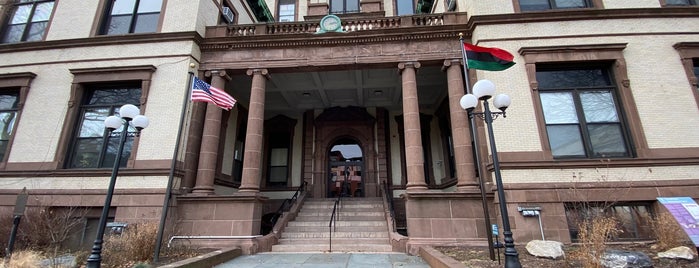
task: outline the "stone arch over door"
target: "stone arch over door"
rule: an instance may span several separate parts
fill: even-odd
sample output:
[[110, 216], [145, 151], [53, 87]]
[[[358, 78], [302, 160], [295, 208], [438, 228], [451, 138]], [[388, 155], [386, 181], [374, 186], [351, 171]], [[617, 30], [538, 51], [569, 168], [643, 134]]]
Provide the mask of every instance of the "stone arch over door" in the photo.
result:
[[363, 174], [365, 185], [366, 197], [378, 197], [377, 171], [376, 166], [377, 156], [375, 148], [374, 130], [376, 120], [363, 107], [333, 107], [326, 110], [318, 116], [314, 122], [315, 124], [316, 133], [313, 158], [314, 172], [319, 178], [314, 180], [313, 193], [314, 197], [326, 197], [327, 181], [329, 174], [329, 152], [335, 142], [341, 139], [346, 138], [356, 140], [363, 153], [365, 171]]

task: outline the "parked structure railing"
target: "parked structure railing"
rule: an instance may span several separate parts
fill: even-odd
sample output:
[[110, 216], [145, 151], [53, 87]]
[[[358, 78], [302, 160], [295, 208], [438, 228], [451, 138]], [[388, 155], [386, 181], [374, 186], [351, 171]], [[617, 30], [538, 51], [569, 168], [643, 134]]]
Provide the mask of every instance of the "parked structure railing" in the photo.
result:
[[345, 169], [345, 179], [340, 182], [340, 190], [336, 197], [328, 226], [329, 228], [329, 252], [332, 252], [332, 238], [333, 232], [336, 228], [336, 222], [339, 218], [339, 212], [341, 204], [341, 199], [345, 193], [346, 187], [346, 183], [349, 179], [349, 171]]
[[388, 205], [389, 212], [391, 223], [391, 232], [395, 232], [397, 231], [395, 218], [395, 214], [393, 198], [393, 194], [391, 188], [391, 186], [386, 182], [388, 181], [382, 181], [382, 190], [384, 198]]
[[[431, 26], [440, 26], [450, 24], [450, 18], [444, 19], [450, 15], [440, 14], [419, 14], [410, 16], [381, 17], [365, 18], [351, 18], [343, 19], [341, 24], [343, 32], [352, 32], [370, 30], [388, 29], [406, 27]], [[319, 21], [299, 21], [295, 22], [281, 22], [261, 24], [234, 25], [207, 27], [207, 36], [225, 36], [229, 37], [250, 36], [290, 34], [303, 34], [316, 33], [320, 28]]]
[[266, 214], [262, 217], [262, 230], [263, 235], [271, 231], [283, 214], [285, 212], [289, 211], [290, 209], [296, 202], [299, 199], [300, 195], [306, 192], [307, 183], [305, 180], [297, 189], [292, 197], [284, 200], [280, 206], [274, 213], [270, 213]]

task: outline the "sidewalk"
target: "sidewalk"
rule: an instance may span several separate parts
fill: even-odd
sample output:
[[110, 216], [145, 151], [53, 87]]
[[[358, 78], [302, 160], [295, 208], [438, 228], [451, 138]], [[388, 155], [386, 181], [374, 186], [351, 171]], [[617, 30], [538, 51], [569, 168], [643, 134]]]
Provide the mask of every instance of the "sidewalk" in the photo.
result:
[[428, 264], [418, 256], [410, 256], [406, 254], [398, 253], [260, 253], [253, 255], [245, 255], [215, 266], [215, 268], [249, 267], [260, 268], [314, 267], [323, 268], [373, 267], [384, 268], [393, 267], [422, 268], [429, 268]]

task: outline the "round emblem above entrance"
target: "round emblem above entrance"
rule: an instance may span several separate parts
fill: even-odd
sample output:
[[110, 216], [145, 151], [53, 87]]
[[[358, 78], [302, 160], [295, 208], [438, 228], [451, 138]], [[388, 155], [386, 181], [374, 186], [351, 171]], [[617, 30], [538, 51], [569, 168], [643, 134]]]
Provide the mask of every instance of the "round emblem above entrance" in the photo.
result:
[[341, 22], [340, 18], [334, 15], [325, 15], [320, 21], [320, 28], [319, 33], [332, 32], [342, 32], [341, 27]]

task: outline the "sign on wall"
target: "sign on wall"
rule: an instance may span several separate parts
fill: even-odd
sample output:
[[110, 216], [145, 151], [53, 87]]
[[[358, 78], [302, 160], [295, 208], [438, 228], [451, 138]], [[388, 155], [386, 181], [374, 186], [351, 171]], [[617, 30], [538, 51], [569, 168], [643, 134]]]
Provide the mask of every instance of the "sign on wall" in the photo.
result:
[[657, 200], [666, 207], [689, 237], [696, 246], [699, 247], [699, 206], [691, 197], [658, 197]]

